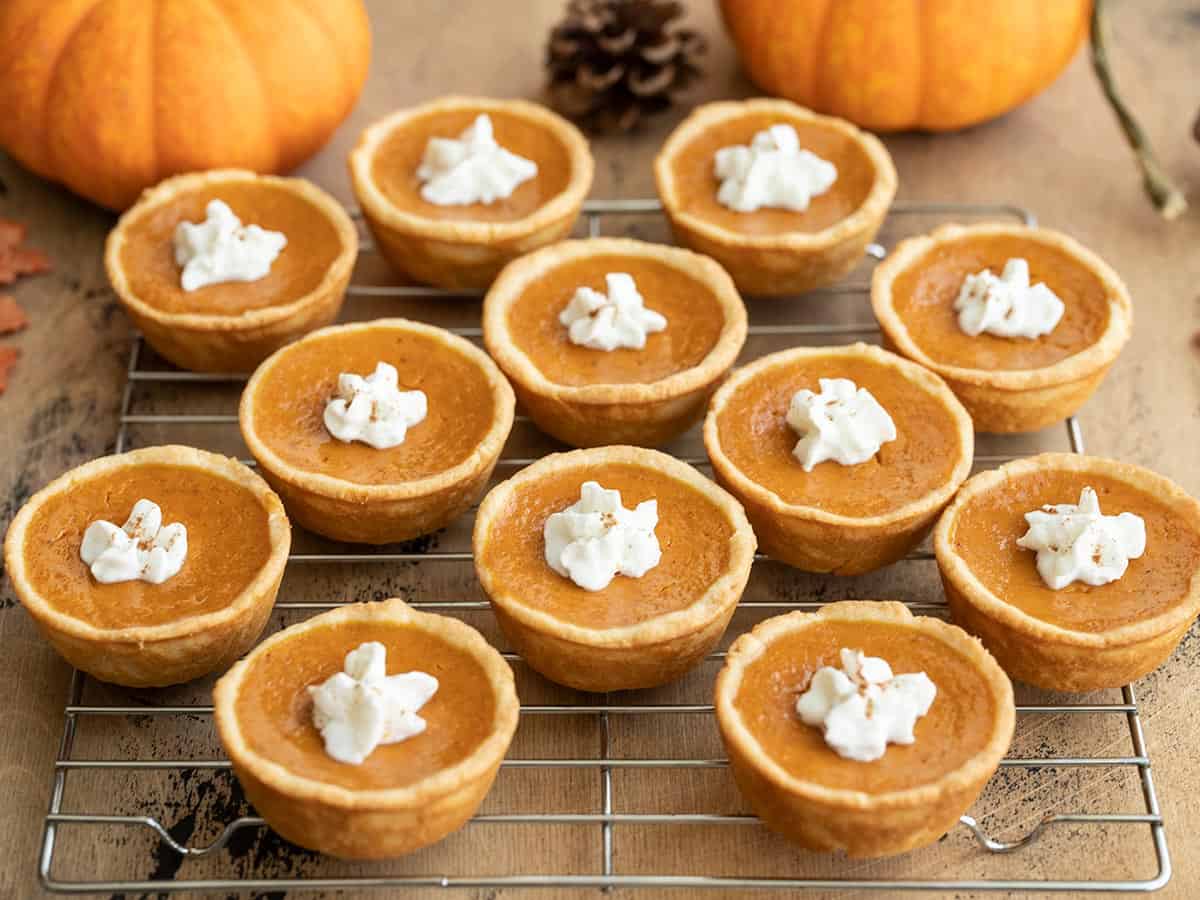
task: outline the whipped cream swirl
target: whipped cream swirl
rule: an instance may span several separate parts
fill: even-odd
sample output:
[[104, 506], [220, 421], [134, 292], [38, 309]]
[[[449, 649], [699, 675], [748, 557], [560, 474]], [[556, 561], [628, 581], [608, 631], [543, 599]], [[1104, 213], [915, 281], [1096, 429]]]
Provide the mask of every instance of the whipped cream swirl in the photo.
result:
[[439, 682], [435, 677], [422, 671], [414, 671], [390, 676], [386, 676], [386, 648], [379, 642], [365, 642], [347, 654], [344, 660], [344, 670], [336, 673], [319, 685], [309, 687], [308, 692], [313, 701], [312, 716], [314, 725], [322, 734], [326, 753], [337, 761], [354, 765], [361, 764], [378, 746], [401, 742], [424, 732], [428, 723], [416, 713], [438, 692]]
[[1029, 529], [1017, 542], [1020, 547], [1036, 551], [1036, 567], [1043, 581], [1051, 590], [1061, 590], [1076, 581], [1093, 586], [1100, 586], [1117, 580], [1125, 574], [1130, 560], [1138, 558], [1146, 551], [1145, 521], [1136, 514], [1126, 512], [1116, 515], [1102, 515], [1096, 491], [1090, 487], [1083, 487], [1078, 504], [1049, 505], [1024, 515]]
[[749, 146], [739, 145], [722, 148], [715, 155], [715, 175], [721, 182], [717, 195], [718, 202], [737, 212], [753, 212], [765, 206], [800, 212], [807, 210], [813, 197], [823, 194], [832, 187], [838, 176], [836, 165], [801, 147], [793, 125], [777, 124], [755, 134]]
[[897, 431], [890, 416], [867, 389], [858, 387], [851, 379], [832, 379], [820, 378], [820, 394], [804, 388], [793, 395], [785, 421], [801, 438], [792, 452], [807, 473], [822, 462], [831, 460], [843, 465], [855, 465], [868, 461], [877, 454], [883, 444], [896, 439]]
[[623, 507], [619, 491], [605, 489], [594, 480], [581, 485], [581, 499], [571, 506], [548, 517], [544, 526], [545, 559], [552, 569], [585, 590], [598, 591], [608, 586], [617, 574], [638, 579], [661, 562], [661, 550], [655, 531], [658, 521], [657, 500], [645, 500], [632, 510]]
[[607, 295], [586, 286], [579, 287], [566, 307], [559, 315], [559, 322], [568, 328], [568, 336], [571, 342], [577, 345], [604, 351], [611, 351], [618, 348], [644, 349], [648, 334], [663, 331], [667, 325], [667, 319], [657, 312], [647, 308], [632, 276], [624, 273], [610, 273], [605, 276]]
[[191, 292], [209, 285], [226, 282], [250, 282], [260, 280], [269, 274], [272, 264], [287, 245], [287, 239], [284, 233], [266, 230], [255, 224], [245, 225], [225, 202], [215, 198], [206, 205], [206, 220], [196, 223], [181, 221], [176, 227], [173, 237], [174, 259], [182, 267], [180, 282], [184, 291]]
[[479, 115], [457, 139], [434, 137], [429, 140], [416, 175], [422, 183], [421, 197], [429, 203], [445, 206], [453, 205], [488, 204], [511, 196], [519, 185], [535, 177], [538, 172], [538, 164], [505, 149], [495, 140], [491, 118], [485, 113]]
[[988, 269], [967, 276], [954, 303], [960, 329], [970, 336], [977, 336], [985, 332], [1001, 337], [1033, 339], [1052, 332], [1061, 319], [1065, 308], [1061, 299], [1044, 283], [1030, 284], [1030, 273], [1027, 261], [1021, 258], [1009, 258], [999, 278]]
[[424, 420], [429, 412], [426, 394], [419, 390], [403, 391], [398, 388], [398, 371], [389, 363], [379, 362], [373, 373], [364, 377], [353, 373], [339, 374], [336, 394], [327, 402], [323, 417], [325, 427], [334, 438], [345, 443], [359, 441], [377, 449], [386, 449], [400, 445], [405, 441], [408, 429]]
[[911, 744], [915, 742], [914, 729], [916, 722], [928, 712], [936, 696], [937, 688], [924, 672], [896, 675], [884, 659], [866, 656], [862, 651], [843, 648], [839, 651], [841, 668], [826, 666], [818, 670], [796, 704], [797, 715], [806, 724], [823, 729], [826, 743], [842, 757], [863, 762], [879, 759], [885, 754], [888, 743]]
[[178, 522], [163, 526], [161, 508], [154, 502], [144, 498], [137, 501], [124, 525], [119, 528], [113, 523], [103, 520], [94, 521], [84, 532], [79, 554], [97, 582], [106, 584], [137, 580], [159, 585], [178, 573], [186, 561], [188, 550], [186, 527]]

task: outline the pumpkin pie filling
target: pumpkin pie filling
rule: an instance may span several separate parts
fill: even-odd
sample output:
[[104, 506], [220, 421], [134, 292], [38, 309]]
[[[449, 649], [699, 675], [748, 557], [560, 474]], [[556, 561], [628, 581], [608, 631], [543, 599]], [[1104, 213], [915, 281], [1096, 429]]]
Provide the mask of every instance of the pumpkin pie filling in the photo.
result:
[[[1109, 324], [1111, 298], [1101, 279], [1060, 248], [1028, 240], [1016, 235], [966, 236], [953, 241], [938, 243], [896, 277], [891, 288], [893, 306], [915, 344], [935, 362], [966, 368], [990, 370], [1028, 370], [1050, 366], [1098, 342]], [[1034, 339], [999, 337], [986, 332], [972, 337], [961, 330], [954, 304], [966, 277], [988, 268], [997, 276], [1011, 257], [1028, 261], [1031, 285], [1042, 281], [1063, 301], [1065, 308], [1062, 318], [1050, 333]]]
[[[421, 479], [450, 469], [472, 456], [493, 426], [495, 398], [493, 388], [478, 362], [456, 352], [435, 337], [403, 329], [384, 327], [337, 332], [290, 346], [282, 360], [267, 371], [256, 387], [254, 420], [257, 437], [291, 467], [366, 485], [392, 484]], [[327, 401], [335, 392], [340, 373], [370, 374], [380, 361], [391, 364], [398, 371], [400, 390], [422, 390], [429, 400], [426, 419], [409, 429], [403, 444], [383, 450], [335, 439], [325, 427], [323, 416]]]
[[[1148, 493], [1118, 479], [1094, 473], [1049, 470], [1006, 478], [1002, 489], [993, 489], [974, 497], [957, 513], [950, 545], [989, 591], [1032, 617], [1071, 630], [1100, 633], [1152, 618], [1180, 603], [1188, 594], [1200, 554], [1200, 536], [1184, 517]], [[1109, 516], [1128, 511], [1144, 518], [1147, 548], [1141, 557], [1130, 560], [1124, 576], [1100, 587], [1077, 582], [1057, 591], [1046, 586], [1036, 568], [1036, 554], [1015, 544], [1028, 528], [1023, 515], [1049, 504], [1076, 503], [1084, 486], [1095, 488], [1102, 511]]]
[[[156, 205], [128, 224], [119, 260], [131, 293], [146, 304], [167, 313], [236, 316], [247, 311], [282, 305], [298, 300], [318, 288], [343, 249], [342, 238], [328, 216], [299, 194], [259, 181], [226, 181], [177, 194], [169, 204]], [[228, 282], [209, 285], [189, 293], [180, 287], [180, 268], [175, 260], [172, 241], [176, 227], [181, 221], [198, 222], [206, 220], [205, 206], [213, 199], [223, 200], [244, 223], [284, 233], [288, 241], [265, 277], [251, 282]]]
[[[504, 512], [493, 521], [479, 565], [489, 570], [497, 583], [510, 586], [518, 601], [567, 623], [593, 629], [622, 628], [690, 607], [729, 569], [733, 526], [725, 512], [691, 487], [650, 468], [624, 464], [605, 464], [555, 472], [517, 487]], [[638, 578], [617, 577], [602, 591], [587, 591], [551, 569], [545, 559], [543, 530], [547, 518], [579, 501], [581, 485], [590, 479], [621, 493], [621, 503], [629, 509], [646, 500], [657, 499], [659, 519], [655, 532], [663, 554], [660, 563]]]
[[[841, 358], [834, 356], [793, 361], [769, 368], [739, 387], [716, 417], [721, 449], [739, 471], [789, 504], [814, 507], [836, 515], [866, 517], [882, 515], [930, 494], [950, 482], [963, 452], [957, 426], [943, 402], [921, 390], [889, 368], [861, 356]], [[872, 459], [852, 467], [826, 461], [806, 473], [792, 453], [799, 437], [786, 420], [792, 395], [804, 388], [820, 393], [820, 378], [845, 378], [868, 390], [896, 422], [897, 439], [884, 443]]]
[[519, 185], [511, 195], [487, 204], [440, 205], [428, 202], [421, 195], [422, 184], [417, 174], [430, 137], [457, 138], [484, 111], [458, 108], [437, 110], [416, 117], [393, 130], [375, 150], [371, 164], [371, 178], [387, 200], [399, 208], [432, 220], [483, 222], [512, 222], [526, 217], [566, 190], [571, 179], [572, 163], [567, 148], [545, 128], [527, 118], [496, 108], [485, 110], [492, 121], [495, 139], [506, 150], [537, 163], [538, 171], [535, 177]]
[[[423, 629], [397, 624], [349, 621], [304, 631], [265, 650], [253, 659], [241, 682], [233, 709], [249, 750], [300, 777], [353, 790], [382, 790], [407, 787], [470, 758], [494, 729], [496, 698], [488, 675], [472, 654]], [[360, 765], [341, 764], [326, 753], [321, 734], [312, 722], [312, 700], [307, 690], [341, 671], [346, 654], [368, 641], [378, 641], [386, 647], [387, 675], [420, 670], [438, 678], [438, 693], [420, 709], [426, 731], [407, 740], [378, 746]]]
[[[746, 727], [772, 760], [793, 776], [834, 789], [852, 790], [873, 794], [905, 790], [934, 782], [984, 752], [992, 737], [998, 710], [987, 680], [977, 666], [937, 638], [896, 625], [879, 622], [821, 621], [789, 632], [771, 641], [762, 654], [746, 667], [733, 703]], [[821, 729], [802, 722], [796, 712], [796, 700], [821, 666], [837, 666], [840, 648], [856, 649], [886, 659], [895, 673], [925, 672], [937, 687], [937, 695], [929, 711], [916, 722], [914, 744], [889, 744], [883, 757], [869, 764], [842, 757], [827, 745]]]
[[[674, 267], [652, 257], [612, 256], [583, 256], [562, 263], [528, 285], [508, 310], [507, 323], [512, 342], [549, 381], [565, 386], [650, 383], [699, 365], [716, 345], [725, 326], [725, 314], [711, 290], [699, 280]], [[631, 274], [647, 308], [664, 315], [668, 323], [665, 330], [647, 335], [645, 348], [601, 351], [574, 344], [558, 317], [579, 287], [589, 287], [602, 293], [606, 291], [605, 276], [610, 273]]]
[[[820, 232], [844, 220], [861, 207], [870, 193], [876, 178], [876, 168], [860, 144], [850, 136], [807, 119], [794, 119], [775, 113], [756, 112], [722, 121], [719, 128], [705, 129], [679, 152], [672, 163], [682, 206], [680, 212], [689, 213], [728, 230], [748, 235], [770, 235], [785, 232]], [[750, 144], [755, 134], [778, 124], [789, 124], [796, 130], [801, 147], [837, 166], [837, 179], [828, 191], [812, 198], [807, 210], [798, 212], [777, 208], [763, 208], [749, 214], [735, 211], [717, 201], [719, 182], [714, 172], [714, 159], [718, 150], [729, 146]]]
[[[212, 612], [228, 606], [258, 575], [272, 552], [268, 514], [258, 499], [243, 487], [206, 471], [164, 464], [147, 464], [124, 468], [81, 482], [48, 499], [38, 510], [27, 531], [26, 546], [39, 551], [26, 553], [27, 578], [34, 588], [58, 611], [103, 630], [158, 625]], [[188, 530], [188, 557], [180, 572], [159, 585], [136, 580], [109, 584], [97, 583], [79, 554], [85, 530], [100, 518], [120, 525], [141, 498], [150, 498], [161, 507], [164, 523], [181, 522]]]

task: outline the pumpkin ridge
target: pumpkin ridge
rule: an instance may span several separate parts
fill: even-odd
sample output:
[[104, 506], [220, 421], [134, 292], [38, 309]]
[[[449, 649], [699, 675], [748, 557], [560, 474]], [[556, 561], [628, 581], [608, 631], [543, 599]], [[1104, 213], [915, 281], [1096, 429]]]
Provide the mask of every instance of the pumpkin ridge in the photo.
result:
[[[347, 61], [343, 56], [337, 37], [329, 29], [325, 21], [311, 10], [308, 6], [301, 2], [294, 5], [294, 9], [313, 24], [316, 29], [324, 38], [332, 50], [332, 56], [336, 60], [341, 82], [338, 88], [347, 89], [352, 82], [351, 74], [346, 67]], [[340, 93], [352, 93], [352, 91], [341, 90]]]
[[826, 81], [828, 68], [827, 61], [824, 57], [826, 51], [828, 34], [832, 25], [834, 5], [832, 2], [825, 5], [816, 33], [817, 37], [814, 43], [814, 55], [818, 58], [814, 68], [814, 75], [812, 87], [815, 102], [811, 105], [813, 109], [822, 109], [827, 108], [826, 92]]
[[260, 69], [257, 57], [249, 51], [243, 36], [236, 26], [234, 19], [220, 0], [208, 0], [227, 32], [231, 35], [238, 52], [248, 61], [248, 68], [254, 73], [259, 101], [259, 111], [274, 146], [274, 159], [271, 169], [278, 169], [281, 163], [280, 152], [281, 139], [277, 129], [279, 124], [272, 113], [273, 107], [268, 103], [264, 85], [266, 81]]
[[49, 120], [54, 94], [60, 83], [61, 62], [89, 19], [103, 6], [106, 0], [94, 0], [68, 31], [47, 71], [52, 73], [43, 92], [42, 103], [40, 113], [42, 149], [44, 158], [50, 162], [49, 171], [58, 170], [61, 165], [54, 152]]

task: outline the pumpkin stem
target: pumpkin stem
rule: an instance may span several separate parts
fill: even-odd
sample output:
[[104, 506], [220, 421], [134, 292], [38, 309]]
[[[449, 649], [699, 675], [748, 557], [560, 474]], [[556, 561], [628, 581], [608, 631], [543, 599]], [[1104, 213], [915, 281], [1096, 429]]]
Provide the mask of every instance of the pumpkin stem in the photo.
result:
[[1090, 52], [1093, 68], [1106, 97], [1118, 120], [1142, 173], [1144, 187], [1150, 199], [1164, 219], [1171, 220], [1182, 214], [1188, 207], [1183, 193], [1174, 183], [1159, 162], [1144, 132], [1120, 94], [1109, 63], [1107, 38], [1108, 26], [1106, 11], [1106, 0], [1094, 0], [1090, 28]]

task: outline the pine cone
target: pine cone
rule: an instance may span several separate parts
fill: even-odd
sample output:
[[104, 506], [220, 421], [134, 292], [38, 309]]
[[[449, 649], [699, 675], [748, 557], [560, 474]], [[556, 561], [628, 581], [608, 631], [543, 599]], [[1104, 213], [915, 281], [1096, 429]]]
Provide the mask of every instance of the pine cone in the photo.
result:
[[570, 0], [564, 20], [551, 31], [547, 48], [548, 88], [551, 104], [563, 114], [595, 132], [627, 131], [635, 127], [644, 116], [660, 112], [671, 106], [673, 93], [685, 89], [701, 72], [695, 61], [705, 50], [705, 41], [697, 32], [682, 28], [668, 29], [669, 24], [683, 13], [683, 4], [674, 0]]

